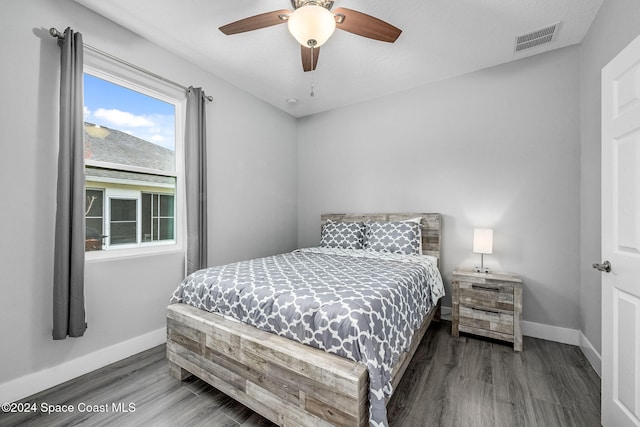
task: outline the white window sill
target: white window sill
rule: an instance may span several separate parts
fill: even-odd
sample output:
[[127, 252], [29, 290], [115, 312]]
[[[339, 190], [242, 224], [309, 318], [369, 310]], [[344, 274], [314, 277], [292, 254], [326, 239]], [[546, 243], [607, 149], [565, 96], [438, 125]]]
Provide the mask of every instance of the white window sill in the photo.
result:
[[176, 253], [184, 253], [184, 249], [179, 244], [172, 244], [149, 247], [144, 247], [121, 249], [114, 249], [98, 251], [93, 251], [85, 252], [85, 263], [99, 262], [105, 260], [126, 259], [140, 257]]

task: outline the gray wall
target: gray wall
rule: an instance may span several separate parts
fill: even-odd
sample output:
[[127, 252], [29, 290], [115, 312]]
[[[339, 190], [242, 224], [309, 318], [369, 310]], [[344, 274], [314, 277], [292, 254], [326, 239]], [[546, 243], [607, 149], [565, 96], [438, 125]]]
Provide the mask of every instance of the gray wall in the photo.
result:
[[637, 0], [605, 0], [602, 5], [595, 20], [581, 46], [580, 53], [581, 136], [580, 217], [580, 271], [581, 275], [580, 300], [581, 311], [579, 328], [599, 353], [601, 352], [601, 274], [591, 269], [591, 264], [601, 259], [600, 175], [601, 163], [601, 69], [627, 45], [640, 34], [640, 8]]
[[57, 154], [59, 75], [59, 49], [47, 31], [52, 25], [62, 31], [68, 26], [83, 33], [85, 42], [182, 84], [200, 86], [216, 100], [208, 106], [208, 136], [210, 248], [209, 263], [216, 264], [294, 249], [297, 245], [296, 214], [296, 124], [295, 119], [229, 84], [161, 49], [69, 0], [4, 0], [0, 22], [5, 39], [0, 77], [0, 173], [2, 209], [0, 215], [0, 283], [2, 294], [0, 301], [0, 383], [51, 367], [162, 328], [165, 324], [165, 309], [170, 295], [182, 278], [184, 257], [182, 252], [86, 263], [86, 303], [89, 328], [83, 338], [53, 341], [51, 335], [55, 192]]
[[[494, 255], [485, 256], [485, 263], [494, 269], [520, 273], [524, 279], [524, 320], [574, 329], [579, 329], [579, 217], [580, 213], [579, 56], [578, 47], [569, 47], [360, 104], [298, 120], [298, 234], [301, 247], [319, 243], [319, 215], [324, 212], [439, 212], [444, 214], [443, 270], [448, 285], [452, 270], [458, 266], [471, 267], [479, 263], [479, 256], [471, 253], [473, 227], [484, 226], [494, 228]], [[448, 296], [443, 305], [451, 305]]]

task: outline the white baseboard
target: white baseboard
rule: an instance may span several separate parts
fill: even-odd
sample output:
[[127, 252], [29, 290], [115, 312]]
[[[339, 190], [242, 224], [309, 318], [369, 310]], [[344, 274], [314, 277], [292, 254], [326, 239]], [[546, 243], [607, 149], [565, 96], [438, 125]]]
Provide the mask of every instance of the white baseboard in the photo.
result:
[[588, 339], [580, 331], [580, 347], [583, 353], [600, 378], [602, 376], [601, 371], [602, 367], [602, 363], [601, 356], [595, 349]]
[[59, 365], [17, 378], [4, 383], [0, 384], [0, 402], [13, 402], [60, 384], [138, 353], [166, 342], [166, 328], [162, 328], [125, 341], [63, 363]]
[[547, 340], [557, 342], [578, 346], [580, 342], [579, 338], [580, 334], [580, 330], [571, 329], [526, 321], [522, 321], [522, 329], [523, 335]]

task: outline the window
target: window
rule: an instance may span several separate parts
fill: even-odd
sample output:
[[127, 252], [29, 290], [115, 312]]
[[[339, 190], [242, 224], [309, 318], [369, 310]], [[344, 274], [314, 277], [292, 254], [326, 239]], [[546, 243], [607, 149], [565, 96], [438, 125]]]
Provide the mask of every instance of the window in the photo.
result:
[[85, 247], [86, 251], [94, 251], [102, 249], [102, 244], [104, 225], [103, 220], [104, 191], [100, 189], [96, 189], [86, 188], [86, 203], [85, 207], [86, 225], [86, 236]]
[[183, 111], [185, 99], [184, 91], [98, 56], [90, 51], [85, 51], [84, 98], [85, 183], [86, 187], [86, 237], [85, 250], [95, 256], [104, 253], [130, 254], [125, 250], [146, 251], [164, 250], [179, 243], [181, 218], [176, 214], [181, 197], [178, 185], [181, 181], [180, 171], [182, 128], [179, 124]]
[[128, 199], [110, 198], [110, 232], [109, 239], [110, 245], [127, 244], [137, 243], [137, 206], [138, 204], [136, 199]]
[[142, 226], [143, 234], [142, 238], [144, 242], [153, 241], [170, 240], [174, 239], [175, 219], [174, 213], [175, 209], [174, 204], [174, 196], [169, 194], [164, 194], [142, 193]]

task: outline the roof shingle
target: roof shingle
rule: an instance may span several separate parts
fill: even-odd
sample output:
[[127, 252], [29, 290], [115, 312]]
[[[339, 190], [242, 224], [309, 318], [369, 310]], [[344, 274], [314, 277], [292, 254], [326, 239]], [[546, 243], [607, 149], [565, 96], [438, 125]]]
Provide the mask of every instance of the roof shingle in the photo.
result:
[[121, 131], [85, 122], [84, 127], [85, 159], [135, 166], [170, 172], [175, 171], [175, 152], [169, 149], [133, 136]]

